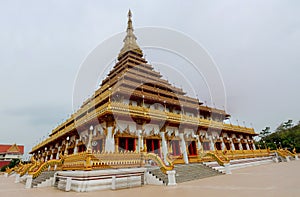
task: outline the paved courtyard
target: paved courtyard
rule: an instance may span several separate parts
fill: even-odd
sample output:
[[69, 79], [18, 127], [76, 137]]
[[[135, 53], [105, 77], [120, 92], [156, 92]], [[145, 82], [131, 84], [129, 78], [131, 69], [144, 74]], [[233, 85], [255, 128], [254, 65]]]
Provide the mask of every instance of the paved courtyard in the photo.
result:
[[84, 196], [91, 197], [95, 196], [118, 197], [124, 196], [137, 197], [144, 197], [149, 196], [154, 197], [154, 195], [167, 197], [176, 196], [235, 196], [252, 197], [265, 196], [280, 197], [284, 196], [289, 197], [300, 196], [300, 161], [292, 161], [288, 163], [270, 164], [245, 168], [244, 169], [234, 170], [232, 175], [227, 175], [208, 178], [179, 184], [173, 187], [155, 186], [151, 186], [147, 185], [142, 187], [112, 191], [99, 191], [86, 193], [66, 192], [60, 191], [54, 188], [42, 188], [24, 189], [24, 184], [14, 184], [14, 177], [6, 178], [0, 175], [0, 196], [22, 196], [26, 197], [37, 196], [49, 197], [72, 196]]

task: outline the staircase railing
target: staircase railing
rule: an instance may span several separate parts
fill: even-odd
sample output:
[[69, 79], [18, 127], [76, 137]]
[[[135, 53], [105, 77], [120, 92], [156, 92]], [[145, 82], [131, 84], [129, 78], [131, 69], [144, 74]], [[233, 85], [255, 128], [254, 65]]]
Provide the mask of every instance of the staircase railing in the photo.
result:
[[30, 163], [26, 164], [26, 166], [24, 167], [18, 172], [20, 176], [22, 176], [26, 174], [28, 172], [30, 172], [37, 166], [38, 162], [33, 158], [35, 157], [31, 157]]
[[219, 165], [224, 166], [224, 165], [229, 163], [230, 161], [228, 158], [223, 155], [222, 156], [222, 157], [213, 152], [208, 152], [206, 155], [211, 157], [216, 160]]
[[36, 171], [30, 172], [27, 174], [32, 175], [32, 178], [35, 179], [37, 177], [50, 166], [61, 165], [63, 162], [63, 158], [59, 159], [61, 160], [50, 160], [46, 162], [42, 163]]
[[285, 159], [287, 156], [287, 154], [283, 151], [278, 149], [278, 150], [275, 151], [278, 155], [279, 156]]
[[297, 154], [293, 153], [286, 149], [283, 149], [284, 152], [289, 156], [295, 157], [296, 155]]
[[25, 164], [23, 168], [18, 172], [20, 176], [22, 176], [26, 174], [32, 166], [34, 164], [30, 163], [29, 164]]
[[152, 160], [159, 166], [161, 171], [165, 174], [167, 174], [167, 171], [170, 171], [174, 169], [174, 166], [171, 160], [169, 159], [166, 160], [170, 163], [170, 166], [167, 166], [163, 161], [157, 154], [151, 153], [143, 153], [144, 159], [147, 160], [151, 159]]
[[22, 164], [21, 163], [12, 168], [7, 167], [5, 172], [9, 175], [13, 172], [18, 172], [16, 171], [20, 168], [22, 168]]
[[286, 149], [277, 149], [275, 152], [280, 156], [284, 158], [289, 157], [290, 156], [295, 158], [296, 156], [297, 155], [293, 153]]

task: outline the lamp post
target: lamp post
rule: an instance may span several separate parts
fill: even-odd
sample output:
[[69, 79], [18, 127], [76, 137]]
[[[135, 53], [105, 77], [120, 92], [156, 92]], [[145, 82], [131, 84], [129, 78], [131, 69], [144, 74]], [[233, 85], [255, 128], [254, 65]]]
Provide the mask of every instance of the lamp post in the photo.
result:
[[69, 154], [68, 153], [69, 140], [70, 138], [68, 135], [66, 139], [66, 144], [64, 154], [65, 155]]
[[92, 139], [92, 136], [94, 128], [92, 124], [89, 129], [90, 133], [89, 131], [89, 136], [87, 148], [87, 152], [91, 153], [92, 151], [91, 143]]
[[110, 104], [111, 100], [111, 89], [113, 88], [109, 87], [108, 89], [109, 93], [109, 101], [108, 101]]
[[266, 144], [264, 139], [263, 141], [265, 149], [267, 149]]

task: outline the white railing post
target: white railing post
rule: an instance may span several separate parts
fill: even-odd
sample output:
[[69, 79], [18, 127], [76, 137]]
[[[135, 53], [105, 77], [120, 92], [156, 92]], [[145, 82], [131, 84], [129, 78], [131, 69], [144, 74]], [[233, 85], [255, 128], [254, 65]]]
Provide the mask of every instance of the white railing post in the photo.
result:
[[116, 189], [116, 176], [112, 176], [112, 182], [111, 189], [114, 190]]
[[176, 176], [175, 178], [176, 171], [174, 170], [170, 171], [167, 171], [168, 179], [168, 186], [175, 186], [176, 184]]
[[67, 177], [66, 182], [66, 186], [65, 191], [70, 191], [71, 189], [71, 179], [72, 181], [71, 177]]
[[32, 175], [27, 175], [25, 187], [25, 189], [28, 189], [32, 187], [32, 179], [33, 181]]

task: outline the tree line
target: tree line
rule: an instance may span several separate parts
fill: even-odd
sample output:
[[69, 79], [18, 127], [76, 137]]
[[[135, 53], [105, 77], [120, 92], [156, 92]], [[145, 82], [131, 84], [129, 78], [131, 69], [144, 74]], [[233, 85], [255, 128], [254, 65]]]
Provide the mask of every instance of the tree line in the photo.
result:
[[300, 121], [296, 124], [294, 124], [292, 120], [288, 120], [288, 121], [282, 123], [272, 132], [271, 133], [270, 127], [267, 127], [260, 132], [259, 135], [259, 139], [256, 143], [257, 148], [269, 148], [272, 150], [279, 148], [286, 148], [291, 151], [295, 148], [297, 152], [300, 152]]

